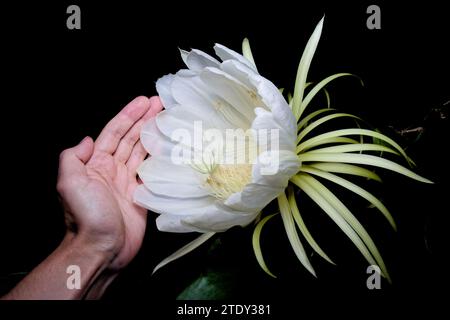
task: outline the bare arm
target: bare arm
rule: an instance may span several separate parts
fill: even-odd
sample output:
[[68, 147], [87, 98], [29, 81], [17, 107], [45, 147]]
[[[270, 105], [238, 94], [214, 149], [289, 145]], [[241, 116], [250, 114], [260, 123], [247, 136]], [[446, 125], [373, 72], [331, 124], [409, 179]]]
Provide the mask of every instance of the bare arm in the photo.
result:
[[[105, 270], [111, 257], [106, 253], [95, 249], [84, 243], [77, 238], [67, 235], [55, 251], [40, 264], [9, 293], [2, 298], [5, 299], [81, 299], [85, 297], [89, 290], [96, 280]], [[70, 279], [70, 272], [69, 266], [75, 266], [79, 268], [80, 272], [80, 288], [75, 288], [67, 283]]]

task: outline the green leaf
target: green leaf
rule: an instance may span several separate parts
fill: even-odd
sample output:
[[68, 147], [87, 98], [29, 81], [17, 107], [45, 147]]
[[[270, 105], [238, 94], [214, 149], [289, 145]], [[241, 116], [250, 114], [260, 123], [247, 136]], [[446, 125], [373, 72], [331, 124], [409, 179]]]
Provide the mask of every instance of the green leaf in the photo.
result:
[[316, 27], [313, 33], [308, 41], [303, 53], [298, 67], [295, 85], [294, 91], [293, 102], [293, 112], [297, 120], [301, 117], [303, 110], [301, 110], [301, 106], [303, 98], [305, 85], [307, 78], [308, 71], [320, 38], [323, 26], [324, 17], [322, 18]]
[[206, 273], [201, 275], [178, 295], [177, 300], [221, 300], [231, 298], [234, 287], [233, 278], [233, 274], [229, 272], [213, 270], [208, 270]]
[[391, 225], [394, 230], [398, 230], [397, 229], [395, 222], [392, 216], [386, 207], [377, 198], [367, 191], [353, 183], [345, 179], [333, 174], [313, 168], [309, 166], [302, 166], [301, 171], [315, 175], [333, 182], [357, 194], [368, 201], [374, 206], [379, 209]]
[[410, 178], [421, 182], [428, 183], [433, 183], [433, 182], [392, 161], [377, 156], [362, 154], [351, 154], [343, 153], [339, 154], [333, 153], [312, 153], [308, 152], [298, 156], [300, 161], [305, 162], [337, 162], [359, 164], [369, 165], [383, 168], [406, 176]]
[[291, 212], [289, 203], [286, 196], [283, 191], [278, 197], [278, 203], [280, 210], [281, 215], [286, 232], [291, 245], [297, 257], [304, 267], [312, 274], [316, 277], [315, 272], [304, 250], [303, 246], [297, 233], [295, 223]]
[[163, 260], [155, 267], [152, 273], [153, 274], [158, 270], [166, 265], [171, 262], [172, 262], [181, 257], [192, 251], [198, 247], [212, 237], [215, 233], [216, 232], [208, 232], [210, 233], [205, 233], [201, 235], [197, 238], [184, 246]]
[[246, 38], [245, 37], [242, 44], [242, 48], [243, 56], [252, 63], [255, 67], [256, 70], [256, 65], [254, 60], [250, 46], [249, 40]]
[[320, 247], [314, 239], [307, 228], [305, 224], [298, 208], [296, 200], [292, 186], [288, 187], [288, 199], [290, 206], [294, 219], [302, 234], [314, 251], [331, 264], [336, 265]]
[[349, 164], [341, 163], [336, 163], [321, 162], [317, 163], [309, 163], [308, 166], [324, 171], [330, 172], [347, 174], [359, 176], [374, 180], [380, 182], [382, 182], [381, 178], [375, 173], [365, 168]]
[[253, 247], [256, 258], [260, 266], [266, 273], [274, 278], [276, 278], [276, 277], [268, 268], [264, 260], [261, 249], [260, 242], [260, 237], [263, 226], [274, 216], [279, 213], [275, 213], [267, 216], [260, 221], [259, 222], [256, 226], [253, 233], [252, 242]]
[[325, 116], [315, 121], [309, 125], [298, 134], [297, 139], [297, 144], [302, 140], [304, 136], [305, 136], [314, 129], [320, 125], [330, 120], [342, 117], [349, 117], [357, 119], [361, 119], [360, 118], [350, 114], [344, 113], [337, 113], [326, 116]]

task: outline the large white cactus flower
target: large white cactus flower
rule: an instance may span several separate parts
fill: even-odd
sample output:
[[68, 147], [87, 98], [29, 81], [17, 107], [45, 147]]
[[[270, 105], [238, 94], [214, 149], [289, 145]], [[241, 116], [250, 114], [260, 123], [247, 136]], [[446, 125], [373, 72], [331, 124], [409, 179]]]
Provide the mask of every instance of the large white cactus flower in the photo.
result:
[[256, 218], [263, 208], [282, 193], [288, 185], [289, 179], [299, 171], [300, 162], [296, 153], [297, 123], [287, 102], [275, 85], [260, 75], [252, 61], [217, 43], [213, 48], [222, 62], [199, 50], [180, 51], [187, 68], [161, 78], [156, 82], [156, 87], [165, 108], [158, 116], [146, 123], [142, 131], [141, 140], [145, 148], [151, 155], [139, 168], [138, 173], [143, 182], [135, 194], [135, 201], [140, 205], [161, 214], [156, 221], [159, 230], [173, 232], [200, 232], [205, 233], [200, 240], [206, 240], [215, 232], [224, 231], [234, 226], [246, 226]]
[[[157, 117], [147, 122], [142, 130], [141, 141], [151, 155], [137, 171], [144, 184], [136, 189], [135, 202], [162, 215], [157, 218], [158, 230], [173, 232], [201, 232], [200, 236], [161, 262], [155, 270], [191, 251], [210, 238], [216, 232], [224, 231], [234, 226], [245, 226], [251, 223], [272, 200], [277, 199], [279, 211], [269, 215], [265, 211], [254, 229], [253, 246], [257, 261], [265, 272], [272, 276], [263, 258], [259, 241], [263, 226], [273, 217], [280, 215], [289, 241], [296, 255], [305, 268], [316, 275], [301, 240], [306, 241], [319, 256], [333, 263], [311, 235], [300, 213], [296, 197], [310, 197], [336, 224], [354, 244], [369, 264], [379, 266], [382, 275], [389, 280], [389, 274], [380, 253], [370, 235], [347, 207], [321, 180], [336, 184], [364, 199], [383, 214], [392, 227], [396, 229], [395, 221], [383, 203], [373, 195], [353, 182], [347, 180], [346, 176], [358, 176], [381, 182], [380, 176], [365, 166], [387, 169], [424, 183], [433, 183], [389, 159], [390, 155], [401, 156], [413, 167], [413, 162], [394, 140], [376, 131], [357, 127], [339, 129], [318, 134], [317, 128], [335, 119], [347, 118], [354, 124], [359, 118], [350, 114], [337, 112], [330, 108], [330, 98], [324, 87], [333, 80], [350, 74], [340, 73], [329, 76], [312, 86], [306, 82], [308, 71], [321, 35], [323, 18], [316, 27], [305, 48], [299, 64], [293, 95], [287, 94], [287, 101], [273, 83], [258, 74], [247, 39], [243, 43], [243, 56], [217, 43], [214, 49], [221, 62], [199, 50], [180, 51], [187, 68], [157, 80], [156, 88], [165, 108]], [[309, 113], [305, 111], [317, 93], [323, 90], [327, 98], [327, 107]]]
[[[136, 192], [135, 199], [137, 203], [160, 214], [156, 221], [159, 230], [173, 232], [213, 232], [224, 231], [234, 226], [244, 226], [253, 221], [264, 207], [278, 196], [287, 186], [289, 179], [299, 171], [300, 163], [296, 154], [297, 127], [295, 118], [287, 102], [275, 85], [258, 74], [254, 64], [243, 56], [217, 43], [213, 48], [222, 62], [199, 50], [181, 51], [182, 58], [189, 69], [182, 69], [174, 75], [170, 74], [159, 79], [155, 85], [165, 108], [157, 117], [146, 123], [141, 135], [141, 141], [151, 156], [141, 166], [138, 172], [143, 183]], [[188, 158], [180, 162], [180, 155]], [[196, 138], [201, 140], [196, 146]], [[215, 135], [211, 142], [211, 134]]]

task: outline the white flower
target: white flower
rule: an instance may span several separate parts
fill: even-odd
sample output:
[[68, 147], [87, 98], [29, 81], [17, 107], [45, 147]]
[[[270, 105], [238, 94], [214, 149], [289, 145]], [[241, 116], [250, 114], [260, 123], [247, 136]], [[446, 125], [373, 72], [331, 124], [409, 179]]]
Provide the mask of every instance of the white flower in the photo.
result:
[[[335, 119], [346, 118], [356, 120], [360, 118], [346, 113], [338, 113], [331, 109], [329, 96], [326, 90], [327, 107], [308, 114], [305, 111], [315, 96], [331, 81], [351, 74], [339, 73], [327, 77], [305, 91], [310, 83], [306, 83], [309, 68], [321, 35], [323, 19], [317, 25], [306, 46], [299, 64], [293, 95], [288, 94], [289, 105], [273, 84], [258, 74], [248, 42], [244, 39], [243, 56], [221, 45], [215, 45], [216, 54], [221, 58], [222, 63], [200, 51], [180, 52], [189, 70], [181, 70], [175, 75], [168, 75], [157, 81], [157, 89], [166, 109], [144, 126], [140, 140], [152, 156], [139, 168], [139, 174], [144, 183], [136, 190], [135, 199], [138, 204], [161, 214], [156, 221], [159, 230], [175, 232], [202, 232], [200, 236], [159, 263], [154, 271], [198, 247], [218, 231], [224, 231], [236, 225], [245, 226], [252, 222], [267, 204], [277, 198], [279, 212], [263, 216], [254, 229], [252, 243], [257, 261], [265, 272], [273, 277], [263, 258], [259, 240], [263, 226], [279, 213], [291, 246], [299, 260], [308, 271], [316, 275], [297, 231], [316, 253], [327, 261], [334, 264], [314, 239], [304, 221], [296, 202], [296, 190], [310, 198], [329, 216], [355, 245], [370, 265], [379, 265], [382, 275], [390, 281], [388, 272], [380, 253], [370, 235], [347, 207], [320, 179], [336, 184], [365, 199], [382, 213], [395, 230], [396, 225], [389, 211], [380, 200], [370, 193], [341, 175], [361, 176], [373, 180], [381, 181], [378, 175], [363, 166], [369, 166], [387, 169], [425, 183], [433, 182], [382, 156], [365, 153], [372, 152], [400, 155], [412, 166], [412, 161], [394, 140], [376, 131], [360, 128], [345, 128], [317, 134], [317, 128]], [[227, 129], [254, 129], [248, 138], [248, 143], [231, 154], [233, 160], [241, 159], [243, 154], [246, 161], [228, 163], [219, 160], [230, 155], [229, 150], [200, 148], [217, 134], [225, 137]], [[265, 129], [279, 133], [275, 145], [267, 143], [256, 133]], [[186, 162], [174, 157], [174, 150], [194, 157], [195, 161]], [[214, 134], [196, 136], [198, 122], [207, 130], [215, 129]], [[373, 143], [364, 142], [363, 137], [371, 138]], [[207, 143], [208, 147], [220, 145], [220, 143]]]
[[[246, 226], [254, 220], [264, 207], [285, 190], [291, 177], [299, 171], [300, 164], [296, 152], [297, 125], [296, 120], [288, 104], [275, 85], [260, 75], [251, 60], [217, 43], [213, 49], [222, 62], [199, 50], [181, 51], [182, 58], [188, 68], [165, 76], [157, 81], [156, 87], [165, 108], [157, 117], [147, 122], [142, 130], [141, 141], [151, 156], [143, 163], [138, 172], [143, 184], [136, 190], [135, 201], [140, 205], [161, 214], [156, 221], [159, 230], [173, 232], [220, 232], [235, 226]], [[247, 156], [244, 163], [217, 163], [217, 153], [205, 162], [205, 152], [190, 143], [183, 151], [191, 150], [195, 153], [201, 153], [202, 163], [174, 163], [173, 150], [181, 144], [176, 137], [181, 130], [195, 137], [195, 125], [200, 121], [203, 130], [218, 129], [224, 138], [228, 129], [254, 129], [249, 144], [263, 144], [255, 133], [275, 129], [278, 135], [277, 148], [266, 146], [267, 150], [250, 157], [248, 144], [242, 152]], [[269, 174], [263, 174], [268, 164], [277, 163], [276, 171]], [[202, 136], [202, 144], [208, 139]]]

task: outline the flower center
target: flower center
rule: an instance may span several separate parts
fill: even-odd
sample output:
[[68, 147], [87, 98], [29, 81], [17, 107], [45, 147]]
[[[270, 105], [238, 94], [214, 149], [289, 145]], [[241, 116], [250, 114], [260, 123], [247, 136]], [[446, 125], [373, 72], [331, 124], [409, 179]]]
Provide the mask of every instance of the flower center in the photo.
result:
[[221, 200], [226, 200], [231, 194], [242, 191], [247, 184], [251, 181], [252, 171], [252, 164], [238, 164], [236, 165], [219, 165], [215, 166], [213, 170], [209, 174], [208, 178], [206, 180], [206, 184], [212, 192], [212, 195]]

